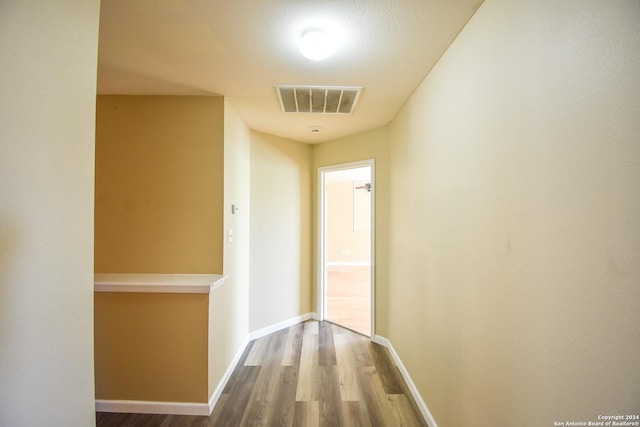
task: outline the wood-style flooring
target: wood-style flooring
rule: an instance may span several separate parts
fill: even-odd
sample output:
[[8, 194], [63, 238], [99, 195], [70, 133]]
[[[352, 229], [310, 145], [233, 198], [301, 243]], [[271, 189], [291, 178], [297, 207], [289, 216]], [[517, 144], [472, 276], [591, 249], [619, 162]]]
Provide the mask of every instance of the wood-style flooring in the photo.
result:
[[385, 348], [356, 333], [327, 322], [308, 321], [277, 332], [251, 342], [247, 347], [226, 386], [211, 416], [188, 416], [97, 413], [97, 427], [158, 427], [182, 426], [187, 427], [220, 426], [224, 427], [247, 426], [360, 426], [385, 427], [426, 425], [405, 384], [398, 369]]

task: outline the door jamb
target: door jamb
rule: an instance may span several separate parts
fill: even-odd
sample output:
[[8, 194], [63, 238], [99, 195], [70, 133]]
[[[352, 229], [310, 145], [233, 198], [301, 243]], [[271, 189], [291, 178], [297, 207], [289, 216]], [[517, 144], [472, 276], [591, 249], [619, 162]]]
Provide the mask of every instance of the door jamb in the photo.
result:
[[323, 321], [326, 319], [326, 277], [325, 273], [326, 269], [326, 224], [325, 187], [324, 174], [329, 172], [368, 166], [371, 168], [371, 253], [371, 276], [371, 340], [375, 335], [375, 228], [375, 195], [376, 191], [375, 178], [375, 158], [365, 160], [319, 167], [317, 176], [318, 184], [318, 207], [317, 216], [318, 220], [317, 229], [317, 308], [318, 320]]

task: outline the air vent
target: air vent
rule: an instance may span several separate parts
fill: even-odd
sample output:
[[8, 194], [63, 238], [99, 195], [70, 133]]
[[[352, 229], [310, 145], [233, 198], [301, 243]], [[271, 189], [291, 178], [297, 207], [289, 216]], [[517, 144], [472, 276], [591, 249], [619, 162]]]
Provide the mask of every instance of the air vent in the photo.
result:
[[281, 107], [283, 112], [292, 113], [310, 113], [333, 114], [351, 114], [358, 100], [362, 87], [352, 86], [305, 86], [283, 85], [275, 85], [276, 90]]

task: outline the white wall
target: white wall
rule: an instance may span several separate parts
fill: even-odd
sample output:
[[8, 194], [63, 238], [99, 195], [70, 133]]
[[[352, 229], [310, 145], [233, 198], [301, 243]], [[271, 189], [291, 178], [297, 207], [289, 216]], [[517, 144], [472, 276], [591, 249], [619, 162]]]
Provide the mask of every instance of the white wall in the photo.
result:
[[[218, 329], [215, 336], [227, 340], [222, 342], [212, 342], [212, 352], [215, 356], [218, 368], [210, 367], [210, 379], [217, 384], [211, 376], [227, 367], [240, 348], [249, 332], [250, 228], [250, 132], [237, 113], [229, 100], [225, 97], [224, 117], [224, 237], [229, 229], [233, 229], [233, 240], [230, 242], [225, 239], [223, 253], [223, 273], [229, 276], [219, 295], [212, 295], [215, 300], [212, 307], [221, 309], [212, 315], [214, 328]], [[231, 214], [231, 207], [235, 203], [240, 209], [238, 214]]]
[[0, 7], [0, 163], [0, 426], [88, 426], [94, 424], [93, 331], [93, 226], [95, 110], [97, 49], [99, 1], [40, 1], [2, 0]]
[[640, 413], [640, 334], [640, 285], [640, 3], [636, 0], [597, 1], [593, 0], [487, 0], [390, 125], [391, 203], [389, 311], [387, 333], [440, 426], [490, 425], [548, 426], [557, 421], [596, 421], [598, 415]]
[[312, 146], [259, 132], [251, 132], [251, 282], [250, 305], [250, 330], [254, 331], [316, 310], [311, 308], [311, 158]]

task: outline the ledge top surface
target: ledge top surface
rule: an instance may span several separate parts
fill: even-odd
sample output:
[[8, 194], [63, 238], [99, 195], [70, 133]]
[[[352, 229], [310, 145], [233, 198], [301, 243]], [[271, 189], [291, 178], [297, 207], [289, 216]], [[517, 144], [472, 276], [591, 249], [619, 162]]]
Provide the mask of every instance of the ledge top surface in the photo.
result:
[[101, 292], [176, 293], [209, 293], [223, 285], [227, 278], [227, 275], [215, 274], [148, 274], [126, 273], [99, 273], [94, 275], [94, 292]]

